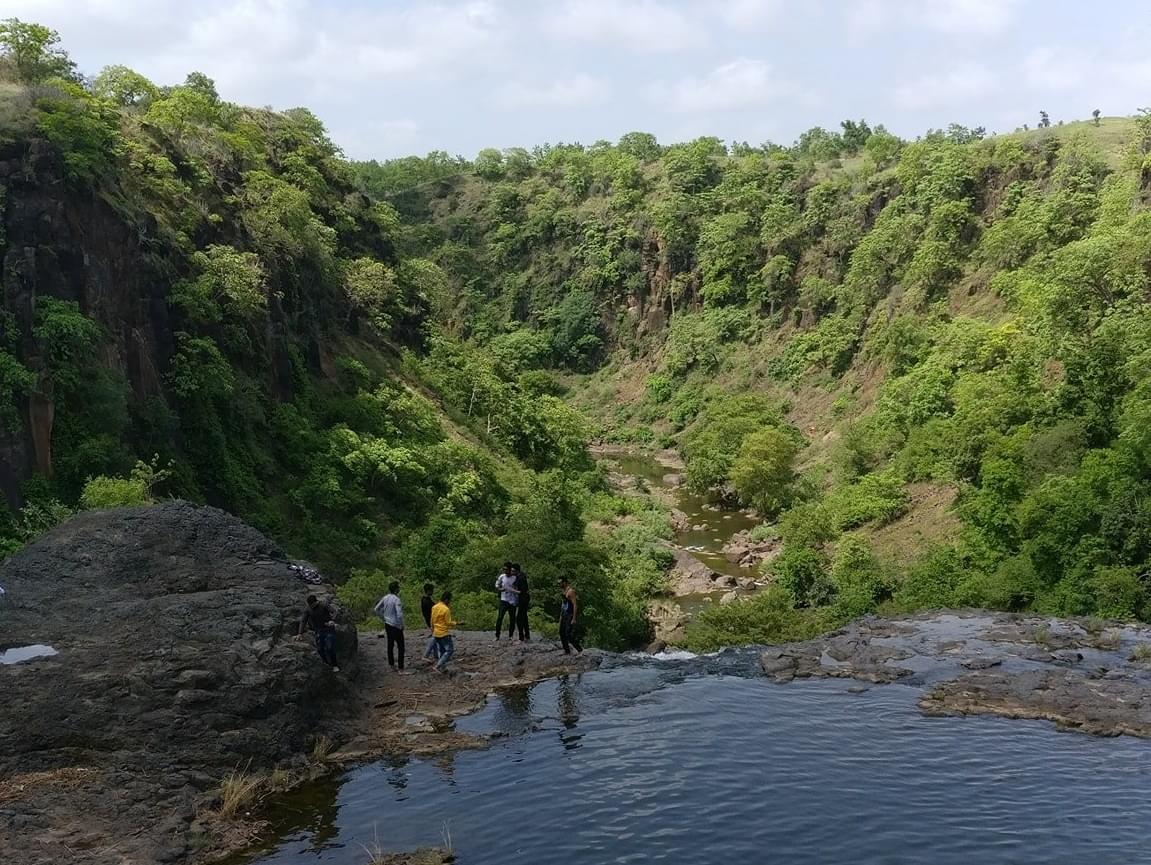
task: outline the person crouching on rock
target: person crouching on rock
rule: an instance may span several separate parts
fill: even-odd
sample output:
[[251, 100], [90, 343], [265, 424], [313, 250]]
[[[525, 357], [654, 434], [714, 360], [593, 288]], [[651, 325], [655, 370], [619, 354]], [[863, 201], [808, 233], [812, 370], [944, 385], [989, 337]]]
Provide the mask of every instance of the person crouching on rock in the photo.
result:
[[336, 632], [334, 619], [329, 605], [319, 601], [315, 595], [309, 595], [307, 599], [307, 605], [301, 619], [296, 640], [302, 639], [305, 632], [310, 629], [313, 633], [315, 645], [322, 661], [332, 668], [334, 672], [339, 672], [336, 651]]
[[393, 670], [397, 670], [397, 660], [393, 651], [398, 649], [398, 671], [403, 674], [405, 663], [404, 621], [401, 599], [398, 595], [400, 585], [398, 581], [392, 581], [389, 585], [389, 592], [374, 606], [374, 611], [384, 624], [387, 641], [387, 654], [388, 664]]
[[435, 664], [434, 669], [440, 672], [446, 672], [446, 667], [454, 652], [454, 642], [451, 633], [451, 628], [464, 623], [453, 621], [450, 606], [453, 594], [449, 591], [445, 591], [441, 597], [441, 601], [434, 606], [431, 614], [433, 638], [436, 642], [439, 657]]

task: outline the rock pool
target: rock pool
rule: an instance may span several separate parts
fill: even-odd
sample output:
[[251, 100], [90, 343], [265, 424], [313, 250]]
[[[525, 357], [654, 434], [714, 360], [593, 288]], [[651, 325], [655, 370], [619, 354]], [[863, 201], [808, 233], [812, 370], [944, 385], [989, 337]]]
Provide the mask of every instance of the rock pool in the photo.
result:
[[725, 652], [722, 661], [644, 661], [503, 692], [458, 727], [496, 735], [493, 747], [429, 760], [372, 763], [292, 795], [275, 805], [277, 839], [259, 865], [361, 865], [369, 860], [365, 848], [401, 850], [442, 844], [446, 828], [462, 865], [650, 863], [784, 863], [788, 865], [858, 865], [1076, 863], [1120, 865], [1151, 860], [1151, 742], [1130, 738], [1099, 738], [1059, 731], [1049, 723], [991, 718], [926, 717], [915, 708], [920, 689], [903, 685], [867, 686], [848, 680], [805, 680], [777, 686], [754, 676], [756, 653], [744, 650]]

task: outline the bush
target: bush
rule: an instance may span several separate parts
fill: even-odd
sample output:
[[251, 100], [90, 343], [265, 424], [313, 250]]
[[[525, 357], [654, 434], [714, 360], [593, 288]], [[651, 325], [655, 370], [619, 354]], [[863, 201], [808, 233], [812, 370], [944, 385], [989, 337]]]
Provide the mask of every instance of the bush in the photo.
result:
[[843, 618], [848, 619], [873, 611], [880, 602], [890, 597], [892, 585], [890, 575], [875, 557], [868, 540], [858, 535], [845, 535], [837, 545], [830, 578], [836, 589], [835, 607]]
[[1097, 567], [1092, 578], [1092, 586], [1096, 599], [1096, 614], [1106, 618], [1131, 620], [1143, 618], [1147, 603], [1147, 590], [1141, 581], [1135, 568], [1125, 567]]
[[789, 594], [776, 587], [769, 587], [745, 602], [707, 607], [687, 626], [683, 645], [691, 651], [704, 652], [726, 646], [757, 645], [805, 640], [837, 627], [843, 621], [832, 609], [797, 610], [791, 606]]
[[153, 488], [171, 475], [170, 470], [156, 470], [155, 459], [152, 464], [138, 461], [128, 478], [100, 476], [90, 478], [85, 484], [80, 497], [80, 507], [85, 510], [89, 510], [146, 505], [154, 503]]
[[794, 607], [812, 607], [825, 606], [831, 602], [835, 593], [835, 587], [830, 580], [827, 571], [827, 559], [821, 552], [807, 547], [787, 545], [779, 557], [772, 563], [771, 570], [776, 584], [786, 595]]
[[874, 521], [880, 524], [889, 522], [902, 515], [907, 510], [907, 497], [900, 480], [892, 473], [887, 472], [864, 476], [857, 483], [837, 489], [827, 499], [837, 529], [843, 530], [853, 528]]
[[930, 550], [913, 564], [895, 593], [894, 600], [897, 608], [904, 610], [933, 609], [945, 608], [953, 605], [956, 587], [967, 574], [967, 570], [955, 547], [939, 547]]

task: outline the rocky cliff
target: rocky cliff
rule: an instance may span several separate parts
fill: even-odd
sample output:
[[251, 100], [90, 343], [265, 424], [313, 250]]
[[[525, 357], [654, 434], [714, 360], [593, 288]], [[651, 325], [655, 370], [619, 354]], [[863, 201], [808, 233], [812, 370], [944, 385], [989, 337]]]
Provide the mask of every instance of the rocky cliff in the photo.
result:
[[[353, 711], [354, 695], [346, 680], [356, 674], [356, 632], [341, 615], [340, 647], [342, 673], [336, 674], [320, 662], [310, 642], [292, 640], [305, 595], [326, 592], [259, 532], [219, 510], [173, 501], [161, 506], [83, 514], [59, 527], [0, 567], [7, 602], [0, 609], [0, 650], [34, 644], [50, 646], [56, 655], [0, 666], [0, 687], [6, 707], [0, 717], [0, 778], [31, 779], [28, 793], [0, 803], [0, 836], [5, 850], [23, 850], [32, 835], [70, 845], [83, 840], [99, 820], [129, 813], [142, 825], [169, 820], [171, 847], [130, 853], [131, 838], [118, 854], [133, 862], [183, 857], [194, 815], [209, 805], [222, 776], [231, 770], [264, 767], [304, 749], [325, 715]], [[62, 790], [34, 779], [82, 778]]]

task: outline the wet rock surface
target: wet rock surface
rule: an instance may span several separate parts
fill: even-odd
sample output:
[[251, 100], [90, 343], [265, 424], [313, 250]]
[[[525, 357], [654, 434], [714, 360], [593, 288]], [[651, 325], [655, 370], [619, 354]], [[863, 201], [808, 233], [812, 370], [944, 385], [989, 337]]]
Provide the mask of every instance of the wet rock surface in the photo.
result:
[[263, 768], [305, 748], [324, 717], [354, 705], [348, 677], [356, 674], [356, 634], [340, 613], [339, 652], [345, 672], [337, 675], [321, 663], [309, 639], [292, 640], [305, 595], [326, 593], [325, 587], [311, 584], [275, 544], [236, 518], [218, 510], [175, 501], [154, 507], [85, 513], [65, 523], [0, 567], [8, 602], [0, 609], [0, 649], [33, 644], [51, 645], [58, 654], [0, 666], [0, 690], [5, 698], [0, 722], [0, 848], [8, 865], [45, 862], [185, 862], [197, 844], [197, 815], [212, 808], [221, 777], [236, 768]]
[[1151, 627], [964, 611], [913, 616], [900, 619], [864, 618], [841, 630], [807, 641], [763, 649], [759, 660], [764, 674], [778, 683], [806, 677], [845, 677], [873, 683], [897, 682], [922, 688], [921, 710], [933, 715], [992, 714], [1008, 717], [1051, 720], [1060, 726], [1096, 734], [1151, 737], [1151, 670], [1143, 660], [1151, 651]]

